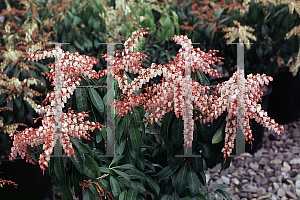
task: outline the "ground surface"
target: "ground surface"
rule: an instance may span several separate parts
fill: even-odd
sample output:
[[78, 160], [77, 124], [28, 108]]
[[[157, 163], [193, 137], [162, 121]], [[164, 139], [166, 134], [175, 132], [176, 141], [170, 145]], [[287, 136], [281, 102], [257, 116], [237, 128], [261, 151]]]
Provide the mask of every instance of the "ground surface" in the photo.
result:
[[[273, 134], [265, 130], [262, 148], [253, 156], [247, 153], [242, 156], [234, 158], [229, 168], [221, 172], [220, 177], [211, 182], [210, 186], [217, 183], [222, 184], [226, 184], [231, 187], [225, 190], [229, 193], [233, 200], [238, 199], [270, 199], [274, 200], [279, 199], [293, 199], [300, 200], [300, 130], [300, 119], [295, 122], [285, 125], [285, 133], [279, 136]], [[213, 170], [208, 170], [206, 174], [207, 178], [209, 178], [216, 174]]]

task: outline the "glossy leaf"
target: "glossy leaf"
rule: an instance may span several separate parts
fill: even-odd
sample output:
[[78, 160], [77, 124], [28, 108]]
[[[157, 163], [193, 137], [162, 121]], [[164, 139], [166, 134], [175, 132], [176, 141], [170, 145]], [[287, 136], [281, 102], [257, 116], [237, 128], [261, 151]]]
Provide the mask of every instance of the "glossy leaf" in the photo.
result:
[[128, 193], [127, 194], [127, 200], [136, 200], [138, 193], [138, 191], [137, 190], [129, 189]]
[[128, 184], [131, 182], [130, 177], [125, 173], [118, 170], [112, 168], [112, 170], [126, 180]]
[[83, 173], [88, 176], [88, 177], [92, 179], [96, 179], [97, 177], [97, 172], [96, 170], [90, 161], [86, 158], [83, 165]]
[[70, 190], [70, 186], [69, 182], [68, 184], [60, 182], [59, 181], [57, 185], [56, 185], [58, 189], [60, 194], [61, 194], [62, 198], [66, 200], [73, 200], [73, 196]]
[[173, 124], [171, 138], [172, 136], [172, 141], [174, 145], [178, 148], [182, 147], [183, 143], [183, 129], [184, 127], [182, 118], [180, 115], [180, 118], [175, 118]]
[[89, 188], [85, 188], [85, 189], [86, 190], [82, 191], [83, 197], [84, 200], [94, 200], [94, 198], [95, 198], [93, 193], [92, 192]]
[[146, 176], [146, 179], [148, 184], [155, 192], [158, 197], [160, 191], [160, 187], [159, 187], [158, 183], [148, 176]]
[[133, 147], [138, 151], [136, 152], [140, 152], [141, 150], [142, 144], [142, 140], [140, 130], [138, 128], [137, 123], [134, 119], [134, 118], [131, 117], [132, 123], [130, 125], [130, 137]]
[[135, 169], [129, 169], [131, 170], [127, 170], [125, 173], [131, 178], [129, 179], [141, 179], [139, 180], [145, 179], [145, 175], [144, 173], [139, 171]]
[[207, 198], [207, 200], [217, 200], [217, 199], [214, 194], [210, 193], [208, 193]]
[[160, 199], [163, 200], [175, 200], [174, 197], [170, 196], [172, 195], [167, 194], [165, 195]]
[[189, 168], [187, 177], [187, 181], [190, 192], [193, 196], [198, 194], [199, 193], [200, 185], [200, 181], [197, 175], [190, 166]]
[[82, 158], [79, 153], [75, 148], [74, 151], [74, 155], [77, 157], [75, 158], [72, 156], [69, 157], [72, 161], [75, 166], [80, 173], [82, 173], [83, 169], [83, 162]]
[[119, 196], [119, 200], [127, 200], [127, 190], [124, 190], [124, 192], [123, 190]]
[[66, 173], [64, 165], [63, 158], [61, 157], [55, 157], [53, 158], [54, 162], [54, 171], [56, 176], [59, 183], [66, 184], [67, 180], [66, 177]]
[[97, 174], [97, 177], [100, 177], [101, 175], [101, 173], [98, 165], [94, 159], [90, 156], [87, 154], [85, 155], [87, 159], [88, 159], [95, 169]]
[[80, 26], [81, 24], [81, 18], [80, 18], [77, 16], [75, 16], [73, 22], [74, 22], [76, 26]]
[[113, 196], [115, 197], [120, 196], [118, 195], [122, 192], [121, 191], [119, 184], [113, 176], [110, 176], [110, 184]]
[[168, 166], [164, 168], [157, 174], [158, 179], [158, 183], [159, 183], [166, 178], [174, 174], [176, 170], [174, 170], [169, 166]]
[[206, 158], [210, 158], [211, 154], [211, 152], [210, 148], [208, 144], [201, 144], [200, 142], [199, 146], [200, 145], [202, 152], [202, 153]]
[[87, 99], [86, 95], [85, 88], [84, 88], [79, 87], [75, 89], [76, 104], [78, 109], [78, 112], [87, 111]]
[[185, 164], [181, 169], [178, 174], [176, 180], [176, 190], [179, 195], [185, 190], [187, 183], [187, 165], [185, 162]]
[[104, 106], [101, 96], [97, 93], [95, 89], [90, 87], [91, 88], [88, 88], [90, 98], [91, 98], [93, 104], [97, 109], [101, 116], [102, 115], [104, 114]]
[[214, 135], [212, 140], [212, 144], [216, 144], [222, 141], [223, 137], [222, 139], [223, 126], [220, 126]]
[[122, 159], [124, 157], [122, 156], [117, 156], [116, 158], [115, 156], [109, 166], [110, 167], [115, 163]]
[[123, 164], [125, 165], [120, 165], [112, 168], [120, 170], [121, 168], [121, 170], [124, 169], [135, 169], [135, 167], [131, 164]]
[[216, 193], [224, 199], [226, 200], [230, 200], [231, 199], [229, 194], [225, 191], [220, 189], [218, 189], [214, 192]]
[[67, 15], [65, 15], [64, 22], [65, 29], [68, 33], [70, 31], [71, 27], [71, 23]]

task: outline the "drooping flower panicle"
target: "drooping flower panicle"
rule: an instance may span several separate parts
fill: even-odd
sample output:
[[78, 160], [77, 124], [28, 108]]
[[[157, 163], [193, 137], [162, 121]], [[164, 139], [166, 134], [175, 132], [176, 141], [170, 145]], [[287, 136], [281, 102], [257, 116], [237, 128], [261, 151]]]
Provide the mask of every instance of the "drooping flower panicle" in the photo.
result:
[[[38, 114], [43, 115], [42, 126], [36, 129], [30, 128], [26, 129], [23, 131], [9, 134], [13, 140], [13, 146], [11, 150], [10, 160], [14, 159], [19, 154], [23, 159], [26, 155], [26, 161], [31, 163], [36, 164], [31, 157], [26, 145], [33, 147], [43, 144], [44, 153], [40, 154], [39, 163], [40, 167], [43, 171], [47, 167], [50, 159], [49, 155], [51, 155], [56, 142], [55, 121], [55, 114], [56, 110], [55, 106], [55, 90], [54, 92], [48, 93], [44, 102], [49, 101], [50, 105], [43, 106], [39, 105], [34, 109]], [[61, 107], [63, 108], [68, 99], [73, 93], [76, 88], [76, 85], [79, 85], [80, 77], [88, 76], [90, 78], [96, 78], [100, 76], [92, 69], [93, 65], [97, 63], [97, 59], [86, 56], [82, 56], [77, 53], [71, 53], [62, 51], [58, 46], [57, 48], [34, 53], [29, 55], [28, 60], [35, 61], [55, 56], [57, 57], [57, 53], [59, 50], [61, 57], [61, 62], [59, 66], [61, 67], [61, 77], [57, 77], [62, 81], [61, 98], [62, 96]], [[76, 157], [69, 137], [89, 139], [90, 135], [86, 131], [93, 131], [97, 128], [101, 130], [102, 125], [97, 122], [84, 121], [84, 118], [90, 116], [84, 112], [75, 114], [69, 108], [68, 112], [62, 114], [62, 124], [60, 136], [60, 143], [68, 156]], [[55, 76], [55, 63], [52, 63], [50, 72], [47, 78], [51, 81]]]

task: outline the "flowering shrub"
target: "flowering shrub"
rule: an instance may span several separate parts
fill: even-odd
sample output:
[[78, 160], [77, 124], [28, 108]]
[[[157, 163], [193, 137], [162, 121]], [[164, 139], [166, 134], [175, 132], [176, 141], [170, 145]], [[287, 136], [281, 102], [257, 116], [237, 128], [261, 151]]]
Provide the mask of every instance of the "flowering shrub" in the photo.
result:
[[[253, 73], [257, 73], [275, 76], [279, 70], [286, 69], [293, 73], [294, 77], [297, 74], [299, 66], [299, 36], [300, 18], [299, 5], [298, 1], [290, 0], [277, 1], [275, 0], [229, 0], [197, 1], [191, 0], [185, 1], [177, 0], [174, 6], [177, 10], [187, 9], [185, 16], [179, 13], [179, 21], [183, 21], [190, 25], [180, 26], [188, 31], [180, 34], [186, 34], [191, 38], [193, 42], [199, 42], [208, 49], [214, 48], [220, 50], [218, 56], [224, 57], [224, 67], [231, 77], [236, 70], [236, 45], [227, 46], [236, 40], [247, 42], [252, 38], [253, 44], [247, 44], [247, 48], [245, 51], [245, 70], [247, 74]], [[179, 7], [180, 1], [185, 3]], [[249, 29], [252, 33], [246, 31]]]
[[[66, 170], [63, 161], [54, 160], [50, 167], [54, 166], [55, 180], [66, 199], [72, 198], [67, 191], [70, 181], [75, 188], [79, 186], [77, 176], [87, 187], [84, 194], [103, 195], [103, 188], [111, 193], [117, 198], [122, 199], [126, 196], [132, 196], [136, 199], [147, 198], [147, 191], [139, 180], [145, 180], [154, 192], [149, 195], [153, 198], [169, 198], [172, 193], [174, 197], [178, 195], [204, 198], [213, 195], [208, 189], [204, 172], [207, 168], [205, 163], [216, 158], [212, 165], [213, 167], [220, 162], [219, 156], [221, 152], [224, 159], [233, 152], [236, 129], [237, 106], [239, 100], [244, 102], [246, 111], [241, 125], [244, 129], [246, 140], [253, 141], [248, 120], [252, 118], [278, 134], [283, 132], [283, 128], [270, 119], [257, 103], [262, 95], [259, 89], [259, 85], [267, 84], [272, 78], [265, 75], [249, 75], [246, 79], [239, 77], [239, 81], [245, 84], [244, 100], [239, 98], [242, 91], [237, 82], [238, 73], [217, 87], [220, 97], [210, 93], [208, 86], [204, 86], [205, 80], [204, 73], [219, 77], [219, 73], [209, 66], [222, 58], [213, 57], [217, 50], [206, 53], [199, 49], [193, 49], [191, 42], [186, 36], [174, 36], [172, 39], [183, 46], [173, 61], [165, 65], [152, 65], [150, 69], [142, 69], [140, 60], [147, 56], [138, 52], [134, 51], [142, 37], [148, 33], [146, 29], [134, 33], [125, 43], [125, 50], [114, 52], [117, 56], [121, 54], [121, 58], [113, 59], [106, 55], [102, 56], [115, 66], [114, 72], [118, 87], [123, 93], [120, 100], [115, 100], [116, 109], [118, 113], [116, 127], [116, 142], [115, 152], [126, 156], [115, 157], [111, 162], [104, 159], [99, 159], [92, 148], [76, 141], [73, 137], [89, 138], [88, 130], [93, 131], [97, 128], [101, 130], [102, 124], [87, 121], [83, 122], [84, 118], [88, 116], [85, 112], [73, 114], [69, 107], [68, 113], [63, 114], [63, 123], [61, 144], [74, 165], [70, 164], [73, 173], [78, 174], [66, 179]], [[44, 107], [38, 106], [36, 110], [39, 114], [46, 113], [43, 117], [43, 126], [35, 130], [31, 128], [18, 133], [10, 134], [14, 139], [14, 145], [12, 149], [11, 158], [19, 154], [23, 157], [27, 155], [27, 160], [33, 163], [26, 146], [37, 146], [43, 144], [43, 152], [39, 159], [39, 164], [44, 171], [49, 166], [48, 162], [52, 160], [46, 156], [51, 154], [54, 146], [54, 136], [53, 131], [54, 121], [53, 117], [54, 113], [53, 102], [56, 95], [52, 92], [45, 98], [52, 104]], [[108, 74], [106, 69], [97, 73], [91, 68], [98, 60], [89, 57], [62, 51], [58, 48], [51, 50], [40, 51], [29, 55], [28, 59], [32, 61], [43, 59], [61, 54], [62, 88], [62, 108], [83, 77], [86, 81], [90, 78], [98, 78]], [[213, 137], [221, 123], [221, 118], [227, 113], [223, 144], [223, 139], [217, 142], [217, 146], [224, 149], [216, 153], [209, 145], [204, 143], [204, 137], [208, 136], [208, 140], [211, 146]], [[199, 144], [201, 152], [198, 158], [173, 159], [175, 153], [182, 153], [183, 144], [193, 148], [193, 153], [199, 154], [198, 148], [194, 149], [195, 140]], [[146, 88], [139, 94], [135, 93], [151, 79], [159, 75], [163, 76], [162, 82]], [[157, 123], [160, 127], [161, 132], [153, 140], [145, 129], [149, 128], [142, 121], [145, 117], [150, 124], [150, 133], [155, 129]], [[221, 189], [225, 187], [220, 185], [209, 188], [215, 193], [228, 199], [228, 194]], [[96, 180], [97, 189], [83, 180], [83, 175]], [[201, 82], [191, 80], [191, 76], [183, 73], [189, 71], [189, 64], [192, 73], [196, 73]], [[97, 177], [101, 176], [101, 172], [109, 174], [110, 185], [104, 178], [101, 183]], [[140, 75], [133, 80], [128, 79], [126, 72]], [[50, 81], [55, 75], [53, 63], [48, 77]], [[191, 94], [190, 100], [185, 100], [185, 96], [190, 90]], [[154, 159], [159, 159], [160, 164], [154, 164]], [[198, 133], [200, 128], [201, 135], [200, 144]], [[79, 191], [75, 189], [75, 195], [81, 195]], [[204, 125], [212, 122], [211, 127]], [[139, 105], [143, 105], [143, 110], [139, 109]], [[144, 166], [148, 166], [150, 170], [146, 170]], [[159, 151], [162, 155], [157, 158]], [[160, 166], [158, 171], [154, 167]], [[118, 165], [119, 160], [123, 165]], [[188, 185], [189, 191], [185, 190]], [[63, 179], [63, 183], [58, 182]]]
[[[148, 32], [134, 33], [133, 37], [128, 39], [125, 43], [125, 55], [121, 52], [125, 59], [117, 58], [112, 63], [116, 68], [116, 74], [121, 70], [141, 74], [129, 84], [121, 79], [126, 79], [126, 75], [115, 75], [120, 87], [127, 96], [123, 101], [117, 101], [117, 107], [121, 107], [119, 111], [119, 116], [123, 116], [123, 113], [131, 112], [131, 108], [143, 103], [145, 111], [151, 113], [147, 118], [151, 122], [156, 121], [167, 113], [174, 110], [176, 117], [182, 116], [185, 122], [191, 123], [185, 127], [185, 131], [189, 127], [189, 132], [185, 132], [184, 136], [186, 144], [191, 147], [193, 138], [193, 125], [192, 112], [186, 117], [184, 110], [187, 106], [191, 106], [203, 112], [200, 116], [195, 116], [195, 120], [200, 120], [204, 123], [217, 119], [226, 109], [228, 113], [227, 118], [226, 129], [225, 146], [223, 150], [225, 157], [230, 155], [232, 151], [235, 138], [237, 113], [237, 98], [239, 93], [243, 91], [237, 87], [237, 76], [236, 72], [229, 80], [218, 86], [222, 96], [218, 98], [213, 95], [207, 96], [206, 94], [210, 87], [205, 87], [194, 81], [192, 83], [192, 93], [191, 102], [186, 105], [183, 100], [185, 91], [187, 87], [185, 81], [190, 79], [190, 77], [184, 77], [183, 73], [189, 63], [183, 59], [189, 55], [189, 51], [192, 51], [191, 55], [191, 64], [192, 71], [199, 70], [212, 76], [220, 77], [220, 74], [215, 70], [210, 68], [209, 65], [220, 59], [211, 56], [216, 52], [212, 51], [205, 53], [199, 49], [193, 50], [191, 45], [191, 41], [185, 36], [174, 36], [174, 40], [184, 47], [180, 50], [174, 61], [164, 66], [152, 64], [151, 69], [144, 69], [139, 66], [137, 61], [144, 56], [137, 52], [126, 55], [134, 49], [138, 43], [138, 36]], [[246, 84], [244, 103], [246, 108], [246, 112], [243, 126], [246, 138], [250, 142], [253, 140], [249, 123], [249, 119], [254, 118], [257, 122], [262, 124], [270, 130], [279, 134], [283, 132], [283, 126], [280, 126], [272, 120], [267, 117], [267, 113], [263, 111], [258, 103], [261, 99], [262, 93], [259, 89], [259, 85], [267, 84], [273, 79], [269, 76], [263, 75], [259, 75], [253, 76], [251, 73], [246, 80], [241, 80]], [[149, 88], [147, 94], [135, 97], [133, 93], [140, 88], [152, 78], [159, 75], [163, 75], [162, 83]]]

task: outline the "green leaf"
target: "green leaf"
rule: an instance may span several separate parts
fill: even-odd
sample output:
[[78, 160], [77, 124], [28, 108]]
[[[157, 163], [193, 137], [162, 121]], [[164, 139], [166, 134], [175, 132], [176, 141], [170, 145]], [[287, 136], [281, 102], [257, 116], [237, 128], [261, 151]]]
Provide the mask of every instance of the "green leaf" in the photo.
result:
[[115, 145], [115, 151], [117, 155], [122, 155], [124, 151], [126, 143], [126, 139], [124, 136], [123, 139], [121, 141], [120, 146], [117, 142]]
[[137, 190], [129, 189], [128, 193], [127, 194], [127, 200], [136, 200], [138, 193], [138, 191]]
[[90, 98], [91, 98], [93, 104], [97, 109], [101, 116], [102, 115], [104, 114], [104, 105], [101, 97], [97, 92], [95, 89], [90, 87], [91, 88], [88, 88]]
[[94, 30], [95, 34], [99, 33], [100, 29], [100, 23], [96, 20], [94, 20], [93, 25]]
[[72, 168], [72, 180], [71, 178], [72, 184], [74, 187], [75, 196], [77, 197], [81, 194], [82, 190], [79, 185], [80, 184], [78, 183], [83, 181], [83, 176], [78, 170], [77, 171], [73, 165]]
[[163, 200], [174, 200], [174, 197], [170, 196], [172, 195], [167, 194], [165, 195], [160, 199]]
[[110, 176], [110, 184], [113, 196], [116, 197], [118, 197], [121, 192], [121, 190], [119, 184], [113, 176]]
[[120, 165], [112, 168], [120, 170], [121, 168], [121, 170], [124, 169], [135, 169], [135, 167], [131, 164], [123, 164], [125, 165]]
[[37, 63], [36, 61], [35, 65], [44, 71], [48, 73], [49, 73], [49, 68], [44, 65], [40, 63]]
[[207, 78], [204, 74], [203, 72], [198, 69], [196, 69], [196, 72], [200, 81], [200, 85], [206, 86], [209, 85], [209, 82]]
[[123, 178], [125, 179], [128, 184], [130, 184], [131, 181], [129, 176], [125, 173], [120, 171], [113, 168], [111, 169]]
[[[100, 46], [99, 41], [96, 39], [92, 42], [94, 42], [94, 46], [97, 50]], [[104, 98], [102, 99], [104, 100]], [[104, 101], [104, 102], [105, 102], [106, 101]]]
[[138, 128], [137, 123], [133, 117], [131, 117], [132, 123], [130, 125], [130, 137], [133, 147], [139, 152], [141, 151], [142, 143], [141, 134], [139, 129]]
[[87, 154], [86, 155], [85, 153], [86, 159], [87, 157], [90, 162], [94, 167], [96, 169], [97, 177], [100, 177], [101, 175], [101, 173], [99, 167], [97, 163], [92, 157]]
[[124, 192], [123, 190], [119, 196], [119, 200], [127, 200], [127, 190], [124, 190]]
[[172, 167], [168, 166], [164, 168], [157, 174], [158, 179], [158, 183], [159, 183], [166, 178], [174, 174], [177, 168], [174, 170], [170, 168]]
[[202, 153], [205, 157], [209, 159], [211, 155], [211, 151], [209, 145], [208, 144], [204, 144], [200, 143], [199, 145], [200, 145], [202, 152]]
[[125, 173], [120, 171], [113, 168], [111, 169], [123, 178], [125, 179], [128, 184], [130, 184], [130, 177]]
[[90, 189], [91, 188], [85, 188], [83, 192], [82, 191], [83, 197], [83, 199], [86, 200], [94, 200], [95, 196], [94, 195]]
[[141, 193], [145, 193], [146, 191], [146, 190], [142, 183], [134, 181], [131, 182], [131, 187], [132, 189], [136, 189], [137, 191]]
[[158, 34], [159, 36], [158, 40], [160, 44], [164, 44], [165, 42], [166, 33], [166, 29], [165, 28], [161, 28], [161, 30]]
[[80, 173], [82, 173], [83, 169], [83, 160], [81, 156], [77, 150], [75, 148], [74, 150], [74, 155], [77, 157], [75, 158], [74, 159], [73, 155], [69, 157], [72, 161], [75, 166]]
[[62, 34], [62, 41], [63, 43], [67, 43], [68, 41], [67, 33], [65, 29]]
[[58, 189], [60, 194], [61, 194], [62, 198], [66, 200], [73, 200], [73, 196], [70, 190], [70, 184], [68, 183], [63, 183], [58, 181], [57, 185], [56, 185]]
[[[171, 40], [171, 37], [173, 37], [175, 33], [174, 26], [171, 26], [168, 30], [167, 32], [168, 40]], [[169, 60], [170, 60], [170, 59], [169, 58]]]
[[172, 133], [171, 135], [173, 144], [178, 148], [179, 148], [183, 146], [183, 127], [184, 127], [182, 118], [181, 115], [178, 119], [177, 116], [174, 120], [173, 124], [172, 125]]
[[71, 23], [68, 17], [66, 16], [68, 15], [65, 15], [64, 22], [65, 29], [68, 33], [70, 31], [71, 27]]
[[207, 200], [217, 200], [217, 199], [214, 194], [210, 193], [208, 193], [207, 198]]
[[229, 186], [225, 184], [216, 184], [212, 186], [211, 187], [211, 188], [213, 191], [225, 189], [223, 188], [229, 188]]
[[170, 128], [169, 128], [172, 121], [172, 119], [174, 116], [174, 112], [170, 112], [166, 114], [165, 115], [163, 119], [163, 121], [160, 128], [161, 130], [162, 136], [168, 150], [171, 155], [173, 154], [173, 148], [172, 141], [170, 139], [169, 134], [170, 136], [169, 130], [170, 132]]
[[123, 128], [125, 136], [129, 136], [129, 114], [125, 114], [124, 116], [123, 123]]
[[205, 186], [206, 184], [206, 177], [204, 172], [202, 172], [204, 171], [200, 172], [200, 178], [201, 184]]
[[216, 144], [222, 141], [223, 137], [222, 139], [223, 126], [220, 126], [214, 135], [212, 140], [212, 144]]
[[143, 154], [139, 153], [137, 158], [136, 161], [136, 162], [140, 169], [142, 169], [143, 172], [145, 168], [145, 158], [141, 155]]
[[122, 156], [118, 156], [113, 158], [112, 162], [110, 163], [109, 168], [115, 163], [122, 159], [123, 158], [123, 154]]
[[62, 157], [55, 157], [53, 158], [54, 162], [54, 171], [56, 176], [59, 183], [65, 184], [67, 183], [65, 167], [64, 166], [64, 162]]
[[136, 159], [137, 157], [138, 152], [137, 151], [133, 146], [132, 142], [130, 141], [132, 140], [129, 140], [127, 141], [128, 147], [129, 152], [133, 159]]
[[227, 200], [231, 199], [229, 194], [225, 191], [220, 189], [218, 189], [214, 192], [216, 193], [224, 199], [226, 200], [229, 199]]
[[101, 133], [99, 129], [96, 128], [95, 130], [96, 138], [96, 143], [100, 143], [101, 142], [103, 138]]
[[79, 88], [81, 87], [75, 89], [76, 104], [78, 109], [78, 112], [87, 111], [87, 99], [86, 95], [85, 88]]
[[178, 21], [178, 17], [177, 13], [172, 10], [171, 11], [175, 21]]
[[185, 164], [181, 169], [178, 174], [176, 180], [176, 190], [179, 195], [183, 193], [185, 189], [187, 184], [187, 165], [185, 162]]
[[159, 183], [156, 183], [153, 179], [148, 176], [146, 176], [146, 179], [148, 184], [155, 192], [157, 196], [159, 196], [160, 188], [158, 184]]
[[190, 166], [189, 169], [187, 179], [187, 181], [190, 192], [193, 196], [198, 194], [199, 193], [200, 185], [200, 181], [197, 175]]
[[120, 124], [116, 123], [116, 124], [115, 139], [118, 144], [120, 144], [123, 132], [123, 122], [124, 124], [123, 119]]
[[93, 15], [90, 15], [88, 22], [88, 28], [91, 29], [92, 29], [94, 20]]
[[[87, 48], [89, 50], [93, 48], [93, 44], [91, 40], [89, 38], [87, 41], [86, 39], [84, 44], [85, 48]], [[93, 89], [93, 88], [92, 87], [92, 89]]]
[[74, 45], [82, 51], [84, 51], [84, 50], [83, 46], [78, 43], [77, 40], [74, 40]]
[[127, 170], [125, 173], [131, 178], [129, 179], [141, 179], [139, 180], [145, 179], [145, 175], [144, 173], [139, 171], [135, 169], [129, 169], [131, 170]]
[[110, 175], [111, 172], [109, 168], [105, 167], [99, 167], [100, 171], [103, 173], [109, 173]]
[[96, 3], [99, 9], [100, 7], [101, 9], [102, 5], [101, 0], [96, 0]]
[[76, 26], [80, 26], [81, 24], [81, 17], [80, 19], [77, 15], [76, 17], [75, 15], [74, 19], [73, 23], [74, 22]]
[[94, 6], [93, 9], [93, 17], [96, 19], [99, 17], [100, 9], [96, 6]]
[[202, 156], [200, 157], [193, 158], [193, 169], [196, 173], [200, 173], [202, 171], [206, 170], [207, 168], [205, 160]]
[[[88, 176], [88, 177], [92, 179], [96, 179], [97, 177], [97, 172], [95, 168], [89, 160], [90, 159], [85, 159], [83, 167], [83, 173]], [[87, 154], [86, 155], [87, 157]]]

